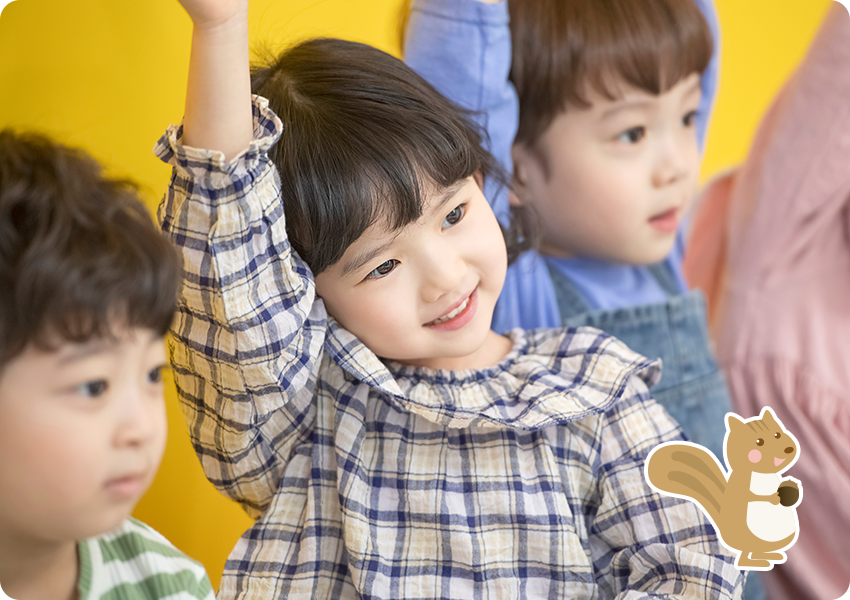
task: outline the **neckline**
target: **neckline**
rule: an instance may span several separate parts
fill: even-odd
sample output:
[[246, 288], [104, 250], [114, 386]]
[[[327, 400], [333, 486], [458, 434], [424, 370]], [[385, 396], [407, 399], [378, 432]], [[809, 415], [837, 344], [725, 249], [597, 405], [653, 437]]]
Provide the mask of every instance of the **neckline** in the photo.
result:
[[407, 378], [414, 377], [444, 383], [457, 383], [494, 377], [509, 370], [520, 357], [528, 353], [529, 341], [525, 331], [517, 328], [505, 334], [512, 342], [511, 350], [495, 365], [481, 369], [459, 369], [455, 370], [443, 369], [437, 369], [421, 366], [410, 365], [387, 359], [382, 359], [382, 361], [393, 376]]

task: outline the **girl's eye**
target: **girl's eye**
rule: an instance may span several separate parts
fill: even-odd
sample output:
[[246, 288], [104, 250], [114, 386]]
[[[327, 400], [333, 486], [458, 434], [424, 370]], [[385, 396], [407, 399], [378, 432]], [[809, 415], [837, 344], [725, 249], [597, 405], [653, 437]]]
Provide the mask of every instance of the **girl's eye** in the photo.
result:
[[105, 393], [108, 388], [108, 383], [104, 380], [96, 380], [80, 384], [82, 385], [77, 386], [76, 390], [79, 395], [92, 398], [98, 397]]
[[688, 113], [683, 117], [682, 122], [685, 127], [690, 127], [694, 125], [698, 112], [695, 110]]
[[456, 224], [462, 219], [465, 214], [465, 204], [463, 204], [458, 206], [449, 213], [445, 218], [443, 222], [443, 228], [451, 227]]
[[153, 384], [157, 384], [162, 383], [162, 376], [163, 370], [167, 367], [164, 365], [160, 365], [148, 372], [147, 377], [148, 382]]
[[629, 129], [621, 133], [617, 139], [620, 141], [630, 144], [636, 144], [644, 137], [646, 132], [645, 127], [641, 126], [637, 126]]
[[764, 444], [764, 440], [760, 438], [756, 440], [757, 447], [758, 446], [762, 446]]
[[376, 279], [381, 278], [389, 274], [398, 265], [399, 261], [395, 259], [390, 259], [380, 265], [375, 269], [368, 274], [366, 278], [369, 279]]
[[781, 433], [778, 432], [774, 434], [774, 436], [777, 440], [778, 439], [781, 437]]

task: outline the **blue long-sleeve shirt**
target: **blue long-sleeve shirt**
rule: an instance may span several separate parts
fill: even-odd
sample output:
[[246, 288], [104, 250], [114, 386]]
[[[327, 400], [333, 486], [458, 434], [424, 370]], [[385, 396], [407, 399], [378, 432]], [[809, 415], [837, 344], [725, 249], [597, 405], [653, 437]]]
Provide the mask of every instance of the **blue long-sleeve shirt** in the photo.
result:
[[[489, 136], [489, 150], [508, 171], [513, 170], [510, 152], [518, 121], [518, 99], [508, 77], [511, 61], [511, 48], [507, 3], [490, 4], [472, 0], [417, 0], [413, 6], [405, 42], [405, 61], [445, 95], [465, 108], [475, 111], [479, 122]], [[666, 294], [646, 266], [618, 264], [592, 257], [555, 258], [528, 252], [509, 268], [504, 287], [494, 314], [493, 328], [501, 333], [515, 327], [529, 328], [561, 326], [561, 320], [549, 268], [559, 270], [575, 284], [589, 309], [604, 309], [658, 302], [666, 299]], [[702, 98], [697, 117], [698, 140], [702, 148], [717, 84], [719, 27], [712, 0], [694, 0], [705, 15], [715, 40], [714, 54], [701, 80]], [[505, 224], [508, 214], [508, 192], [494, 181], [485, 183], [485, 194], [499, 219]], [[667, 260], [681, 293], [688, 290], [682, 273], [684, 235], [681, 229]]]

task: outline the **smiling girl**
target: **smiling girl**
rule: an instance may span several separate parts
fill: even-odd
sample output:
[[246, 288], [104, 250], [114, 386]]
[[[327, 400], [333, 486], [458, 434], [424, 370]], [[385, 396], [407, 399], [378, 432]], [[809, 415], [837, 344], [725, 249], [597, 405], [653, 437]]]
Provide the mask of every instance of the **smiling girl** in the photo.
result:
[[186, 272], [171, 350], [177, 386], [196, 448], [209, 479], [258, 521], [241, 537], [225, 567], [219, 598], [342, 598], [609, 597], [641, 590], [681, 597], [734, 597], [742, 580], [710, 527], [693, 505], [655, 495], [642, 479], [644, 459], [653, 445], [682, 436], [665, 410], [651, 400], [645, 386], [657, 377], [657, 366], [596, 329], [493, 332], [489, 326], [509, 260], [505, 236], [480, 189], [498, 173], [477, 132], [459, 111], [400, 61], [369, 46], [331, 39], [309, 40], [286, 51], [271, 64], [248, 71], [247, 1], [181, 0], [195, 24], [184, 125], [170, 128], [157, 146], [159, 156], [174, 166], [171, 184], [159, 214], [163, 228], [183, 252]]

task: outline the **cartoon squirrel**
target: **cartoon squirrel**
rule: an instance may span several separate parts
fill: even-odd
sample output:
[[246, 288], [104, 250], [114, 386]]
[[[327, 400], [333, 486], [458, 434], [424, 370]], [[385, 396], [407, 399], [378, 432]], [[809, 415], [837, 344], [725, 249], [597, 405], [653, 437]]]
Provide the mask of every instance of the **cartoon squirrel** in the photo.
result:
[[801, 488], [793, 478], [782, 479], [778, 476], [795, 462], [799, 454], [796, 439], [786, 431], [770, 409], [765, 407], [759, 416], [745, 421], [733, 413], [726, 414], [727, 433], [724, 442], [724, 456], [730, 472], [724, 473], [719, 461], [712, 453], [690, 442], [669, 442], [658, 446], [651, 451], [646, 464], [646, 477], [651, 486], [662, 493], [692, 500], [698, 503], [711, 520], [724, 544], [731, 549], [740, 552], [736, 565], [741, 569], [768, 570], [776, 563], [783, 563], [787, 557], [781, 551], [796, 542], [798, 527], [795, 505], [801, 500]]

